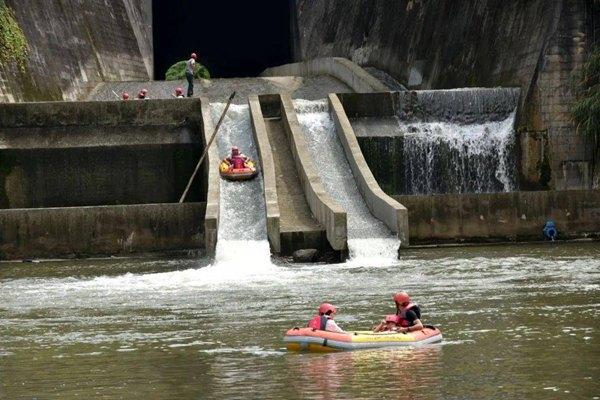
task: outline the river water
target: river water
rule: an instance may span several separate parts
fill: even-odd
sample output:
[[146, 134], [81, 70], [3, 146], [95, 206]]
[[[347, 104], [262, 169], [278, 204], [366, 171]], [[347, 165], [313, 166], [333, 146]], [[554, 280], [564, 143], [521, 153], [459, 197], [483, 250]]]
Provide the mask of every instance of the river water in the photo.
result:
[[[406, 252], [396, 264], [377, 267], [352, 264], [324, 265], [295, 265], [275, 263], [265, 268], [247, 263], [253, 274], [226, 273], [229, 267], [207, 266], [206, 259], [68, 261], [33, 264], [0, 263], [0, 399], [73, 399], [77, 398], [172, 399], [595, 399], [600, 398], [600, 243], [414, 250]], [[326, 300], [339, 305], [338, 324], [348, 330], [370, 327], [385, 314], [393, 312], [392, 292], [406, 289], [421, 306], [425, 323], [438, 325], [444, 333], [443, 344], [413, 349], [366, 351], [326, 354], [299, 354], [286, 352], [281, 338], [287, 328], [304, 325], [320, 302]]]

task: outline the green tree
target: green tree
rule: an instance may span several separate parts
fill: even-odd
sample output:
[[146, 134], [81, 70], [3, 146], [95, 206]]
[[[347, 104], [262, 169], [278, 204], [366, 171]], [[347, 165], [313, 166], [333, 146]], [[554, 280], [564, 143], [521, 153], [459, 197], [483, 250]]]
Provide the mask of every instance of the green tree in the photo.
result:
[[[165, 75], [165, 80], [178, 80], [185, 79], [186, 60], [180, 61], [172, 65], [167, 71]], [[196, 69], [194, 75], [195, 78], [199, 78], [210, 79], [210, 74], [207, 68], [198, 62], [196, 62]]]
[[573, 119], [577, 127], [577, 131], [583, 134], [590, 140], [592, 147], [592, 177], [600, 175], [600, 171], [598, 171], [600, 158], [600, 48], [595, 48], [590, 55], [577, 77], [577, 83], [576, 87], [577, 99], [574, 103], [572, 110]]

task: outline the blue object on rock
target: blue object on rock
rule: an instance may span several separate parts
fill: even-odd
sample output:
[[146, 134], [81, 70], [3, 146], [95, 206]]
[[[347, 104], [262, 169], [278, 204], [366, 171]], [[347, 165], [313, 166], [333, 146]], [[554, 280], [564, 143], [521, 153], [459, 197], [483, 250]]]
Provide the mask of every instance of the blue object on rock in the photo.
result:
[[556, 223], [552, 220], [548, 220], [545, 224], [543, 229], [543, 233], [546, 239], [548, 239], [554, 241], [556, 238], [558, 234], [557, 228], [556, 227]]

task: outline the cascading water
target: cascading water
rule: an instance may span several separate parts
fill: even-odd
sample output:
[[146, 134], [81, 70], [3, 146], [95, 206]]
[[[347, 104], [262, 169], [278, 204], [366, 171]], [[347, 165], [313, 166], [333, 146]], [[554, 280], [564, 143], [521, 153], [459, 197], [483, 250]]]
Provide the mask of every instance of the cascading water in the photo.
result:
[[420, 194], [511, 191], [516, 189], [516, 172], [514, 156], [515, 134], [514, 128], [518, 91], [511, 89], [460, 89], [454, 90], [413, 92], [412, 97], [402, 99], [397, 103], [396, 112], [399, 132], [403, 137], [403, 154], [404, 186], [402, 192], [406, 194]]
[[[259, 170], [258, 176], [253, 180], [232, 182], [221, 179], [220, 188], [220, 211], [218, 237], [214, 266], [218, 266], [220, 273], [226, 273], [225, 265], [234, 274], [256, 272], [262, 268], [268, 268], [272, 266], [270, 258], [270, 250], [266, 230], [266, 215], [263, 191], [262, 175]], [[248, 105], [238, 105], [232, 104], [229, 109], [218, 134], [217, 139], [218, 150], [220, 159], [227, 157], [232, 146], [236, 146], [249, 157], [254, 160], [259, 159], [253, 139]], [[215, 125], [226, 105], [222, 103], [211, 103], [211, 112]]]
[[362, 265], [370, 265], [395, 261], [397, 257], [399, 241], [382, 222], [372, 216], [362, 198], [345, 155], [344, 150], [335, 130], [335, 125], [330, 115], [327, 100], [310, 101], [306, 100], [294, 100], [294, 106], [298, 119], [306, 138], [310, 153], [316, 165], [320, 166], [319, 171], [320, 177], [327, 191], [347, 212], [348, 242], [349, 251], [351, 260]]

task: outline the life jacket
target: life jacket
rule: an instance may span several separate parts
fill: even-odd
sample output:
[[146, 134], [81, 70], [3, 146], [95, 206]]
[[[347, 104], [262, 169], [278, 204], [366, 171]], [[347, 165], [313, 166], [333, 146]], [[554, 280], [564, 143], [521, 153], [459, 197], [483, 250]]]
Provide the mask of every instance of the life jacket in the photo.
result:
[[326, 315], [315, 315], [308, 323], [308, 327], [313, 329], [320, 330], [326, 330], [327, 320], [332, 319], [330, 316]]
[[245, 161], [243, 157], [239, 156], [233, 156], [230, 158], [234, 169], [241, 169], [245, 168]]
[[[409, 303], [408, 305], [401, 310], [396, 314], [386, 316], [385, 321], [388, 322], [394, 323], [399, 326], [404, 327], [408, 327], [412, 324], [406, 319], [406, 313], [417, 305], [413, 303]], [[419, 318], [421, 316], [417, 315]]]

